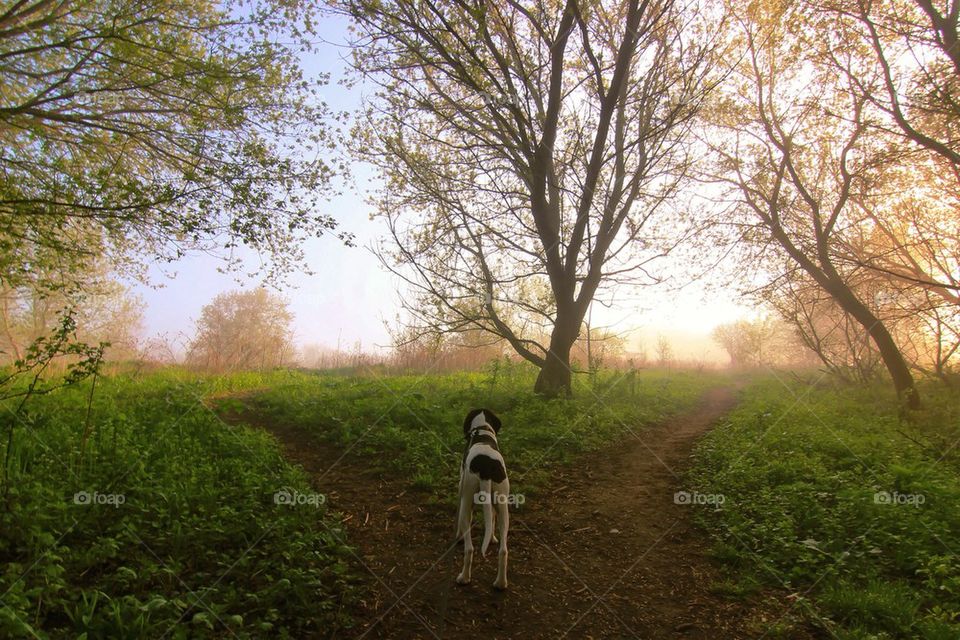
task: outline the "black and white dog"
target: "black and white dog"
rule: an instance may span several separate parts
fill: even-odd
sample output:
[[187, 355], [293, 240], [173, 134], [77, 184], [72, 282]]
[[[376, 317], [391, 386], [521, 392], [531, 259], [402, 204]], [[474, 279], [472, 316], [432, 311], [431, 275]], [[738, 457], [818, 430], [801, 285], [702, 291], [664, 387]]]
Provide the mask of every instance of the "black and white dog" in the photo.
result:
[[494, 531], [495, 524], [499, 521], [498, 573], [493, 586], [499, 589], [507, 589], [507, 536], [509, 524], [508, 498], [510, 490], [504, 461], [498, 447], [497, 434], [501, 427], [501, 421], [492, 411], [485, 409], [474, 409], [467, 414], [463, 426], [464, 435], [467, 442], [461, 467], [459, 491], [460, 496], [457, 531], [457, 538], [464, 537], [464, 559], [462, 571], [457, 578], [457, 584], [470, 584], [473, 553], [473, 545], [471, 537], [472, 510], [475, 502], [482, 504], [484, 519], [484, 533], [481, 551], [484, 558], [491, 539], [495, 542]]

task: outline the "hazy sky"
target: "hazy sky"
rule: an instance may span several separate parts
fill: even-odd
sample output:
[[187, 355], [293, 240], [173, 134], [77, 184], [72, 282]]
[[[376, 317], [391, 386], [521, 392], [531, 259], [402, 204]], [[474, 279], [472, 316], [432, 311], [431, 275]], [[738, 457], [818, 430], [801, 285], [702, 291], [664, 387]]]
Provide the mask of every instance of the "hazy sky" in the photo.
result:
[[[368, 351], [390, 344], [384, 321], [393, 323], [400, 304], [395, 278], [384, 271], [368, 248], [384, 231], [383, 222], [370, 220], [371, 209], [364, 201], [377, 176], [367, 167], [356, 167], [352, 186], [329, 204], [328, 212], [338, 220], [342, 229], [356, 234], [357, 246], [349, 249], [332, 236], [306, 242], [307, 267], [313, 274], [298, 273], [289, 279], [289, 285], [282, 290], [295, 314], [296, 341], [301, 345], [317, 343], [330, 347], [352, 348], [358, 341]], [[610, 310], [594, 305], [593, 326], [606, 324], [616, 331], [631, 330], [631, 347], [642, 344], [652, 357], [658, 334], [669, 336], [679, 357], [718, 359], [724, 356], [707, 336], [714, 326], [750, 313], [735, 303], [735, 293], [725, 290], [708, 294], [704, 285], [696, 283], [679, 292], [664, 287], [643, 290], [643, 304], [621, 302]], [[176, 341], [191, 336], [202, 306], [219, 293], [240, 287], [237, 274], [221, 274], [216, 270], [220, 263], [210, 256], [195, 256], [151, 271], [156, 287], [134, 286], [145, 302], [145, 336], [165, 334]], [[332, 73], [331, 83], [324, 91], [324, 98], [333, 108], [351, 110], [360, 104], [361, 90], [348, 91], [336, 84], [344, 74], [345, 21], [327, 18], [321, 26], [324, 43], [319, 44], [315, 53], [302, 59], [307, 74]], [[245, 278], [242, 286], [255, 287], [260, 282]]]

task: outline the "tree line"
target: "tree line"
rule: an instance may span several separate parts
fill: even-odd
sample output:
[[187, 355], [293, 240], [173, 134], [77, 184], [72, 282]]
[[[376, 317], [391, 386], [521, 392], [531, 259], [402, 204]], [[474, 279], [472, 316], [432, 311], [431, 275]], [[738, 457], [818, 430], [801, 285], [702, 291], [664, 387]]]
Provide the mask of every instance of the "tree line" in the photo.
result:
[[[330, 159], [338, 116], [323, 103], [317, 91], [326, 78], [306, 79], [299, 64], [300, 53], [312, 46], [318, 9], [310, 2], [224, 0], [220, 3], [128, 0], [21, 0], [0, 6], [0, 259], [0, 281], [11, 372], [7, 382], [43, 370], [58, 356], [68, 354], [79, 372], [95, 368], [107, 345], [83, 343], [91, 324], [108, 322], [109, 314], [82, 308], [95, 298], [104, 299], [103, 269], [125, 278], [145, 280], [147, 264], [170, 263], [193, 251], [219, 256], [227, 269], [239, 267], [238, 254], [244, 247], [260, 254], [263, 276], [277, 278], [302, 264], [302, 239], [331, 232], [350, 243], [350, 237], [336, 231], [336, 221], [316, 205], [330, 190], [337, 167]], [[57, 339], [37, 334], [50, 324], [58, 328]], [[55, 301], [57, 320], [41, 319]]]
[[[130, 0], [32, 1], [15, 2], [0, 11], [0, 136], [0, 281], [6, 300], [21, 300], [3, 315], [8, 333], [24, 321], [25, 294], [64, 295], [69, 323], [100, 265], [136, 279], [151, 261], [173, 261], [190, 252], [211, 252], [236, 269], [242, 246], [264, 255], [262, 275], [276, 279], [303, 264], [302, 239], [332, 233], [351, 243], [319, 203], [354, 159], [374, 164], [384, 179], [373, 205], [389, 230], [377, 256], [410, 287], [404, 308], [411, 337], [488, 334], [540, 369], [535, 390], [548, 396], [571, 392], [572, 353], [589, 323], [591, 304], [613, 300], [625, 288], [662, 283], [664, 258], [691, 242], [705, 255], [732, 256], [755, 297], [787, 320], [825, 366], [838, 368], [838, 339], [859, 350], [853, 366], [881, 363], [906, 406], [919, 406], [916, 372], [949, 380], [958, 349], [960, 157], [960, 57], [958, 0], [811, 0], [767, 2], [628, 0], [613, 3], [458, 0], [334, 0], [320, 9], [314, 3], [228, 0], [220, 4]], [[325, 105], [298, 60], [310, 48], [324, 11], [348, 16], [353, 26], [351, 68], [372, 90], [348, 137], [338, 135], [344, 119]], [[214, 348], [202, 358], [228, 357]]]
[[[657, 282], [654, 262], [689, 237], [733, 251], [752, 280], [763, 280], [755, 294], [786, 318], [829, 366], [822, 319], [826, 315], [866, 336], [906, 406], [920, 406], [914, 375], [919, 365], [904, 356], [908, 340], [936, 353], [931, 369], [943, 378], [958, 346], [958, 212], [960, 185], [958, 2], [936, 3], [927, 0], [675, 3], [669, 0], [596, 3], [381, 2], [346, 0], [338, 5], [360, 25], [356, 66], [382, 88], [360, 129], [366, 158], [380, 166], [388, 180], [377, 202], [393, 236], [380, 257], [419, 293], [407, 305], [416, 325], [426, 334], [479, 329], [501, 337], [542, 370], [536, 389], [547, 394], [570, 393], [570, 351], [593, 299], [625, 283]], [[907, 328], [898, 315], [916, 318], [908, 339], [893, 330]]]

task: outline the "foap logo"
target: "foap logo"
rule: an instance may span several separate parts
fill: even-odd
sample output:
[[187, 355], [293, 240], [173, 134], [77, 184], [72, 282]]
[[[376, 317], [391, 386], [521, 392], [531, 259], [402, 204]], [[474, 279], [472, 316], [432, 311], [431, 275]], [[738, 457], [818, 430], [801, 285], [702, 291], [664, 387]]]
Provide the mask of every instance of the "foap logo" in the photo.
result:
[[83, 506], [96, 505], [108, 505], [117, 508], [125, 503], [126, 499], [124, 494], [116, 494], [100, 493], [96, 491], [91, 492], [85, 491], [81, 491], [74, 494], [73, 499], [74, 504]]
[[317, 493], [302, 493], [293, 489], [284, 488], [276, 491], [273, 497], [275, 505], [300, 506], [306, 505], [309, 506], [318, 507], [326, 502], [326, 495]]
[[678, 505], [710, 505], [718, 507], [724, 504], [726, 497], [722, 494], [706, 494], [697, 492], [679, 491], [674, 493], [674, 503]]
[[512, 493], [508, 494], [495, 493], [492, 497], [489, 492], [481, 491], [474, 494], [474, 503], [480, 505], [489, 503], [492, 504], [504, 504], [518, 506], [525, 504], [525, 495]]
[[521, 101], [517, 95], [509, 91], [501, 92], [489, 92], [485, 91], [480, 93], [480, 100], [489, 108], [502, 109], [520, 105]]
[[922, 494], [906, 494], [895, 491], [891, 492], [882, 491], [874, 493], [874, 503], [884, 505], [906, 505], [918, 508], [925, 503], [925, 496]]
[[874, 294], [874, 302], [876, 307], [880, 309], [887, 309], [896, 305], [898, 301], [899, 296], [896, 292], [886, 291], [879, 291]]

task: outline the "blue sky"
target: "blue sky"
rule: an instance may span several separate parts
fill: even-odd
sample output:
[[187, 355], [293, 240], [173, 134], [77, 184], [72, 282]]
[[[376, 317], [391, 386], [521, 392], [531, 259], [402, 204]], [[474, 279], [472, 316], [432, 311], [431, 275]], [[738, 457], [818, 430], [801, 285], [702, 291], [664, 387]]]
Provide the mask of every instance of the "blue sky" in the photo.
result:
[[[364, 202], [367, 189], [377, 178], [367, 167], [354, 167], [355, 176], [344, 195], [332, 200], [325, 210], [340, 222], [340, 228], [356, 235], [356, 247], [346, 247], [333, 236], [308, 240], [304, 246], [308, 269], [314, 274], [299, 273], [292, 276], [281, 292], [289, 301], [296, 318], [295, 329], [298, 344], [321, 343], [334, 348], [339, 341], [345, 348], [352, 348], [358, 340], [367, 351], [390, 342], [383, 320], [392, 321], [396, 313], [396, 288], [390, 277], [383, 273], [368, 248], [382, 232], [381, 222], [369, 220], [370, 209]], [[156, 266], [150, 270], [151, 286], [135, 285], [134, 289], [145, 301], [145, 335], [150, 336], [161, 334], [191, 336], [202, 306], [219, 293], [242, 287], [256, 287], [259, 281], [242, 277], [242, 273], [223, 274], [217, 271], [222, 263], [212, 256], [192, 255], [172, 265]], [[340, 18], [325, 18], [320, 27], [321, 42], [313, 53], [302, 57], [302, 63], [308, 78], [324, 72], [333, 74], [323, 93], [323, 99], [335, 110], [354, 110], [361, 102], [361, 92], [346, 90], [337, 83], [345, 74], [343, 45], [346, 35], [346, 22]], [[257, 256], [249, 255], [249, 265], [257, 265]]]
[[[354, 166], [354, 178], [343, 194], [330, 202], [327, 209], [344, 230], [355, 234], [357, 247], [345, 247], [334, 236], [308, 240], [304, 247], [311, 276], [301, 272], [290, 277], [281, 293], [287, 297], [295, 317], [295, 334], [298, 345], [315, 343], [352, 350], [357, 343], [367, 352], [389, 344], [389, 335], [383, 322], [393, 323], [399, 308], [398, 282], [384, 271], [368, 248], [385, 233], [382, 221], [370, 220], [371, 209], [364, 200], [378, 178], [369, 167]], [[658, 334], [669, 336], [679, 357], [724, 359], [719, 349], [707, 337], [712, 327], [750, 312], [737, 304], [734, 292], [724, 289], [707, 292], [703, 285], [693, 285], [679, 292], [665, 288], [648, 288], [643, 291], [643, 304], [625, 300], [608, 310], [595, 304], [594, 325], [609, 324], [617, 331], [630, 330], [634, 349], [642, 345], [652, 357]], [[261, 284], [256, 280], [242, 278], [240, 273], [222, 274], [216, 269], [222, 264], [211, 256], [194, 255], [162, 268], [151, 268], [152, 286], [133, 285], [145, 303], [144, 337], [165, 334], [176, 342], [190, 338], [202, 307], [220, 292]], [[323, 40], [312, 54], [302, 58], [307, 76], [327, 72], [333, 76], [322, 96], [334, 109], [353, 110], [362, 100], [362, 88], [347, 90], [336, 83], [345, 73], [345, 56], [346, 22], [340, 18], [325, 18], [319, 29]], [[257, 265], [256, 256], [251, 256], [251, 265]]]

